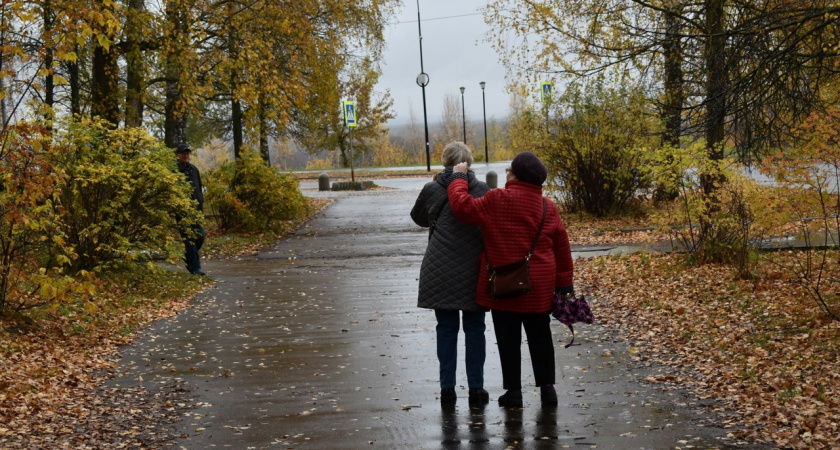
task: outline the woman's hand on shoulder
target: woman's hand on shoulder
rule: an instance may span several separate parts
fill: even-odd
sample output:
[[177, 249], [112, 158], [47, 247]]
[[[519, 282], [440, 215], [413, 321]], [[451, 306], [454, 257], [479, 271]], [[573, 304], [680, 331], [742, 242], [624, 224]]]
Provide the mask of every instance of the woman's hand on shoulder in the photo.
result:
[[453, 171], [453, 172], [458, 173], [467, 173], [468, 169], [468, 167], [467, 163], [463, 162], [454, 166]]

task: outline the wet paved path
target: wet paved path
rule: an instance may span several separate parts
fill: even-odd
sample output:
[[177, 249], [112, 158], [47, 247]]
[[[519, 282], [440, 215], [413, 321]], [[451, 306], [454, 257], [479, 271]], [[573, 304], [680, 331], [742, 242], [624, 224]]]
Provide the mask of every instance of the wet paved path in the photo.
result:
[[[384, 191], [307, 194], [335, 196], [336, 202], [293, 235], [257, 256], [205, 263], [205, 268], [217, 281], [215, 288], [197, 297], [193, 308], [171, 319], [159, 322], [124, 350], [114, 385], [150, 387], [176, 384], [190, 391], [196, 404], [175, 427], [176, 445], [188, 449], [221, 448], [255, 448], [346, 449], [373, 448], [435, 449], [440, 448], [700, 448], [723, 447], [725, 430], [700, 424], [705, 410], [687, 396], [638, 383], [658, 370], [634, 359], [628, 344], [618, 341], [610, 331], [596, 325], [580, 326], [576, 346], [566, 350], [558, 343], [556, 353], [559, 408], [543, 408], [533, 383], [527, 349], [523, 349], [524, 409], [510, 411], [499, 407], [495, 400], [503, 393], [492, 322], [488, 313], [486, 383], [492, 401], [485, 408], [469, 409], [462, 356], [459, 362], [457, 407], [443, 412], [436, 397], [438, 391], [433, 312], [415, 308], [417, 279], [427, 233], [413, 224], [408, 215], [419, 189], [398, 189]], [[552, 331], [559, 342], [569, 338], [564, 326], [552, 320]], [[597, 298], [593, 304], [597, 319]]]

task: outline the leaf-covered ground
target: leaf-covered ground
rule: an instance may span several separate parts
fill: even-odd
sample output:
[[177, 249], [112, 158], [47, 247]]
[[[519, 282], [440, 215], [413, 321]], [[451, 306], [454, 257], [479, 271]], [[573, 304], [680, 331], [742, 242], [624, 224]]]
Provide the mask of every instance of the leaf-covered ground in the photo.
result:
[[[0, 319], [0, 448], [52, 449], [59, 448], [154, 448], [171, 445], [172, 434], [167, 431], [167, 426], [180, 419], [183, 411], [190, 408], [190, 396], [177, 385], [164, 385], [154, 393], [144, 389], [109, 388], [104, 384], [114, 370], [120, 346], [130, 343], [136, 330], [185, 309], [196, 293], [210, 286], [212, 279], [164, 270], [150, 270], [144, 266], [129, 265], [108, 274], [101, 282], [100, 292], [93, 298], [62, 306], [52, 311], [32, 311], [13, 319]], [[202, 257], [229, 257], [253, 252], [293, 231], [310, 217], [304, 217], [286, 222], [272, 233], [233, 236], [215, 235], [211, 227]], [[325, 207], [329, 201], [312, 199], [309, 207], [312, 215]]]
[[[752, 280], [739, 279], [731, 267], [719, 265], [694, 265], [686, 254], [641, 253], [619, 257], [605, 257], [576, 261], [576, 280], [580, 291], [594, 296], [598, 324], [618, 328], [640, 357], [673, 367], [675, 376], [647, 380], [665, 387], [690, 389], [702, 398], [715, 400], [721, 410], [735, 412], [734, 419], [726, 425], [737, 438], [788, 448], [840, 448], [840, 322], [831, 319], [801, 285], [798, 276], [807, 260], [823, 254], [800, 251], [762, 252]], [[606, 245], [662, 242], [671, 239], [667, 232], [654, 228], [650, 217], [597, 218], [569, 215], [564, 217], [572, 245]], [[840, 315], [840, 252], [829, 252], [822, 279], [821, 290], [835, 314]], [[772, 233], [779, 236], [794, 234], [802, 229], [802, 224], [792, 223]]]
[[[667, 386], [692, 390], [701, 398], [714, 399], [722, 410], [735, 411], [735, 418], [727, 425], [737, 437], [787, 448], [838, 448], [840, 436], [840, 364], [838, 358], [840, 323], [831, 320], [801, 288], [791, 268], [806, 256], [801, 251], [765, 254], [766, 259], [758, 266], [758, 277], [753, 280], [738, 280], [729, 267], [713, 265], [694, 266], [687, 264], [687, 256], [676, 254], [637, 254], [577, 261], [576, 274], [579, 291], [593, 295], [598, 324], [619, 329], [639, 356], [674, 367], [675, 376], [647, 380]], [[830, 256], [830, 272], [825, 274], [823, 290], [833, 300], [840, 291], [840, 273], [837, 262], [839, 255], [833, 252]], [[835, 300], [832, 306], [840, 310]]]
[[178, 408], [190, 400], [176, 386], [166, 386], [154, 393], [139, 389], [104, 388], [103, 384], [114, 367], [119, 346], [129, 343], [135, 330], [151, 322], [171, 315], [184, 308], [195, 293], [209, 285], [209, 279], [185, 274], [151, 270], [139, 265], [114, 274], [103, 282], [101, 293], [94, 298], [74, 304], [68, 304], [52, 312], [32, 312], [24, 318], [8, 319], [0, 322], [0, 448], [52, 449], [57, 448], [145, 448], [161, 446], [172, 437], [164, 432], [166, 424], [179, 418]]
[[650, 243], [670, 240], [668, 233], [651, 226], [651, 221], [646, 218], [625, 217], [621, 218], [583, 218], [573, 214], [562, 217], [572, 245], [600, 245], [638, 243]]

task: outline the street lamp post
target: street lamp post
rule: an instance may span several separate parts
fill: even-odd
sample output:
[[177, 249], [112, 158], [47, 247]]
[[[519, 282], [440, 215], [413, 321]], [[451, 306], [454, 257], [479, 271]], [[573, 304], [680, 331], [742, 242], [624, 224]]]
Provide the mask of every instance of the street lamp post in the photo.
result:
[[460, 87], [460, 91], [462, 95], [462, 111], [463, 133], [463, 141], [466, 146], [467, 142], [466, 136], [465, 117], [464, 95], [465, 88], [466, 87]]
[[425, 136], [425, 146], [427, 165], [427, 172], [430, 172], [430, 147], [428, 126], [427, 117], [427, 112], [425, 91], [425, 87], [429, 82], [429, 76], [424, 72], [423, 65], [422, 42], [421, 22], [420, 17], [419, 0], [417, 0], [418, 22], [418, 28], [420, 52], [420, 57], [421, 71], [416, 80], [417, 84], [421, 86], [422, 92]]
[[483, 114], [484, 129], [485, 147], [485, 162], [489, 165], [489, 157], [487, 135], [486, 110], [485, 89], [486, 83], [483, 81], [479, 83], [482, 90]]

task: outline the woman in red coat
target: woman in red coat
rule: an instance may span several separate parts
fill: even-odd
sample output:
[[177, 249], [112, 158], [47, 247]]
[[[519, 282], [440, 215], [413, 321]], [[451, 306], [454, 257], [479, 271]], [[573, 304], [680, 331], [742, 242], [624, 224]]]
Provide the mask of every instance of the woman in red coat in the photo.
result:
[[[554, 203], [542, 196], [542, 185], [547, 177], [547, 170], [537, 156], [529, 152], [522, 152], [515, 157], [507, 171], [506, 189], [493, 189], [480, 198], [473, 198], [467, 190], [466, 163], [453, 167], [456, 177], [447, 188], [451, 209], [460, 221], [480, 226], [486, 250], [481, 255], [481, 265], [476, 296], [477, 303], [491, 310], [498, 345], [503, 377], [503, 388], [508, 391], [498, 399], [500, 406], [522, 407], [521, 378], [521, 331], [523, 327], [527, 336], [536, 385], [541, 387], [541, 401], [545, 404], [556, 404], [554, 347], [550, 329], [550, 314], [554, 292], [573, 294], [573, 264], [567, 232]], [[498, 300], [491, 299], [486, 290], [487, 265], [498, 266], [515, 262], [526, 257], [533, 244], [543, 217], [545, 207], [545, 221], [530, 262], [530, 292], [515, 297]]]

